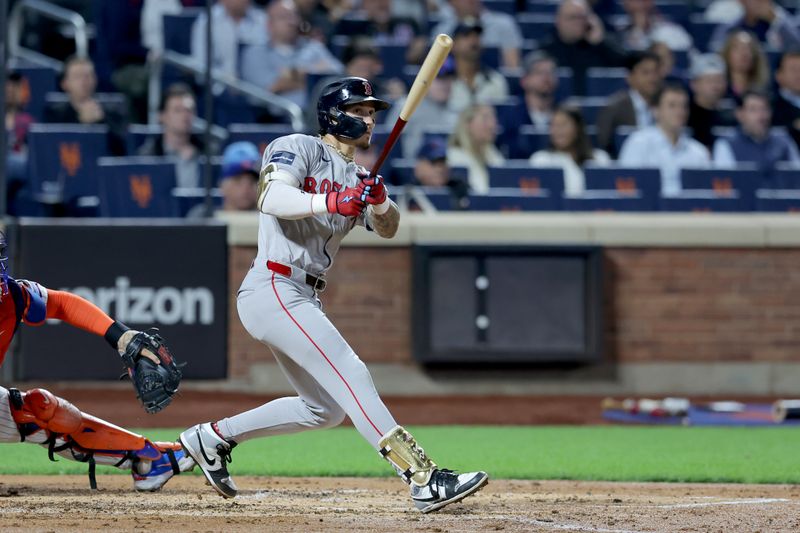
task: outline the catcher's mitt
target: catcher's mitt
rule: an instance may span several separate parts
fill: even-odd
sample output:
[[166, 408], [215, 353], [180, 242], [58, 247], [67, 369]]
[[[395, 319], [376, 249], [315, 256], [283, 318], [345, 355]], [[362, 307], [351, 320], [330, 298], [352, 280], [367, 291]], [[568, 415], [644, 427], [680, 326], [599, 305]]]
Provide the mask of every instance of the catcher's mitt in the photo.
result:
[[[137, 332], [130, 340], [121, 355], [127, 374], [131, 379], [139, 399], [148, 413], [156, 413], [165, 408], [172, 400], [173, 395], [177, 392], [182, 375], [181, 371], [171, 354], [164, 341], [155, 331], [151, 330], [153, 334], [146, 332]], [[142, 353], [145, 349], [160, 359], [160, 364], [156, 364]]]

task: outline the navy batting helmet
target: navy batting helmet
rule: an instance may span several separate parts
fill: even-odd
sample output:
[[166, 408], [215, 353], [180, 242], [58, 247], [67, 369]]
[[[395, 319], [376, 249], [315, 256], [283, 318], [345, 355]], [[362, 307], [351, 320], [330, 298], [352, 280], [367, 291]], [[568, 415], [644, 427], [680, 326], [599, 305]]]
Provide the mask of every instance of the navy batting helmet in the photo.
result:
[[323, 90], [320, 96], [317, 107], [321, 134], [329, 133], [335, 136], [351, 139], [359, 139], [367, 130], [367, 124], [362, 120], [348, 115], [342, 110], [345, 106], [363, 102], [370, 103], [378, 110], [384, 110], [389, 107], [389, 103], [374, 96], [373, 86], [368, 80], [358, 77], [347, 77], [328, 84]]

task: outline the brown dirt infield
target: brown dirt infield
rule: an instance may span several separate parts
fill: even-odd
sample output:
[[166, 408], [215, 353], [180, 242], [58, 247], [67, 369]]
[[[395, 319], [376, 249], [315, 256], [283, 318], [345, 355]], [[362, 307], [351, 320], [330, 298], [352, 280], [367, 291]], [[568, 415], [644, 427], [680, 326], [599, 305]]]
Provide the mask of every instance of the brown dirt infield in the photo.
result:
[[485, 531], [569, 531], [601, 533], [622, 533], [668, 531], [800, 531], [800, 486], [551, 482], [493, 480], [482, 491], [439, 512], [423, 515], [413, 510], [403, 485], [396, 479], [238, 477], [240, 496], [233, 500], [223, 500], [198, 476], [182, 476], [171, 481], [162, 492], [153, 494], [132, 493], [128, 476], [100, 475], [98, 492], [89, 490], [85, 476], [4, 476], [0, 481], [0, 529], [5, 532], [60, 531], [164, 531], [195, 532], [218, 531], [351, 531], [389, 532], [426, 531], [434, 532]]

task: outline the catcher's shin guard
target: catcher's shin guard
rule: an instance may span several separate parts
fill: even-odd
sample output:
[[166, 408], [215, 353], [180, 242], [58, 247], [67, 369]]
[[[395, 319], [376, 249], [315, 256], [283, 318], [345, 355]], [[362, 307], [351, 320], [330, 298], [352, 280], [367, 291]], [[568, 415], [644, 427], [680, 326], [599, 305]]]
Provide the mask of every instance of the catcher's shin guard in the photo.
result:
[[417, 445], [415, 440], [403, 427], [398, 425], [385, 434], [379, 441], [379, 454], [396, 467], [402, 479], [407, 483], [422, 486], [427, 484], [437, 465], [432, 460], [428, 458], [423, 449]]
[[[158, 447], [142, 436], [85, 413], [66, 400], [55, 395], [44, 389], [33, 389], [27, 392], [21, 392], [16, 389], [9, 389], [9, 400], [12, 416], [19, 429], [22, 440], [47, 445], [50, 458], [54, 460], [54, 452], [75, 460], [89, 463], [92, 488], [96, 488], [94, 477], [94, 466], [96, 462], [128, 469], [133, 460], [153, 461], [161, 458], [162, 452], [167, 447], [180, 447], [163, 443]], [[39, 434], [40, 429], [45, 434], [46, 438]]]

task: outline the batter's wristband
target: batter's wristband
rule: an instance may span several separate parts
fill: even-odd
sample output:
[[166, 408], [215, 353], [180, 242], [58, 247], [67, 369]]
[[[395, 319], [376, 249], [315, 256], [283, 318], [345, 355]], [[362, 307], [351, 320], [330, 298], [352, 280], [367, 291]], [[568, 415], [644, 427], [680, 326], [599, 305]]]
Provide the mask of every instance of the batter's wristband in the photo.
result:
[[104, 339], [111, 345], [114, 350], [118, 349], [119, 340], [124, 333], [130, 329], [130, 328], [120, 322], [116, 321], [111, 324], [107, 330], [104, 335]]
[[389, 209], [391, 205], [391, 202], [387, 195], [386, 199], [380, 204], [373, 204], [372, 206], [373, 212], [377, 215], [382, 215], [386, 213]]
[[338, 213], [338, 205], [337, 207], [338, 193], [336, 192], [329, 192], [326, 197], [326, 206], [329, 213], [336, 214]]

